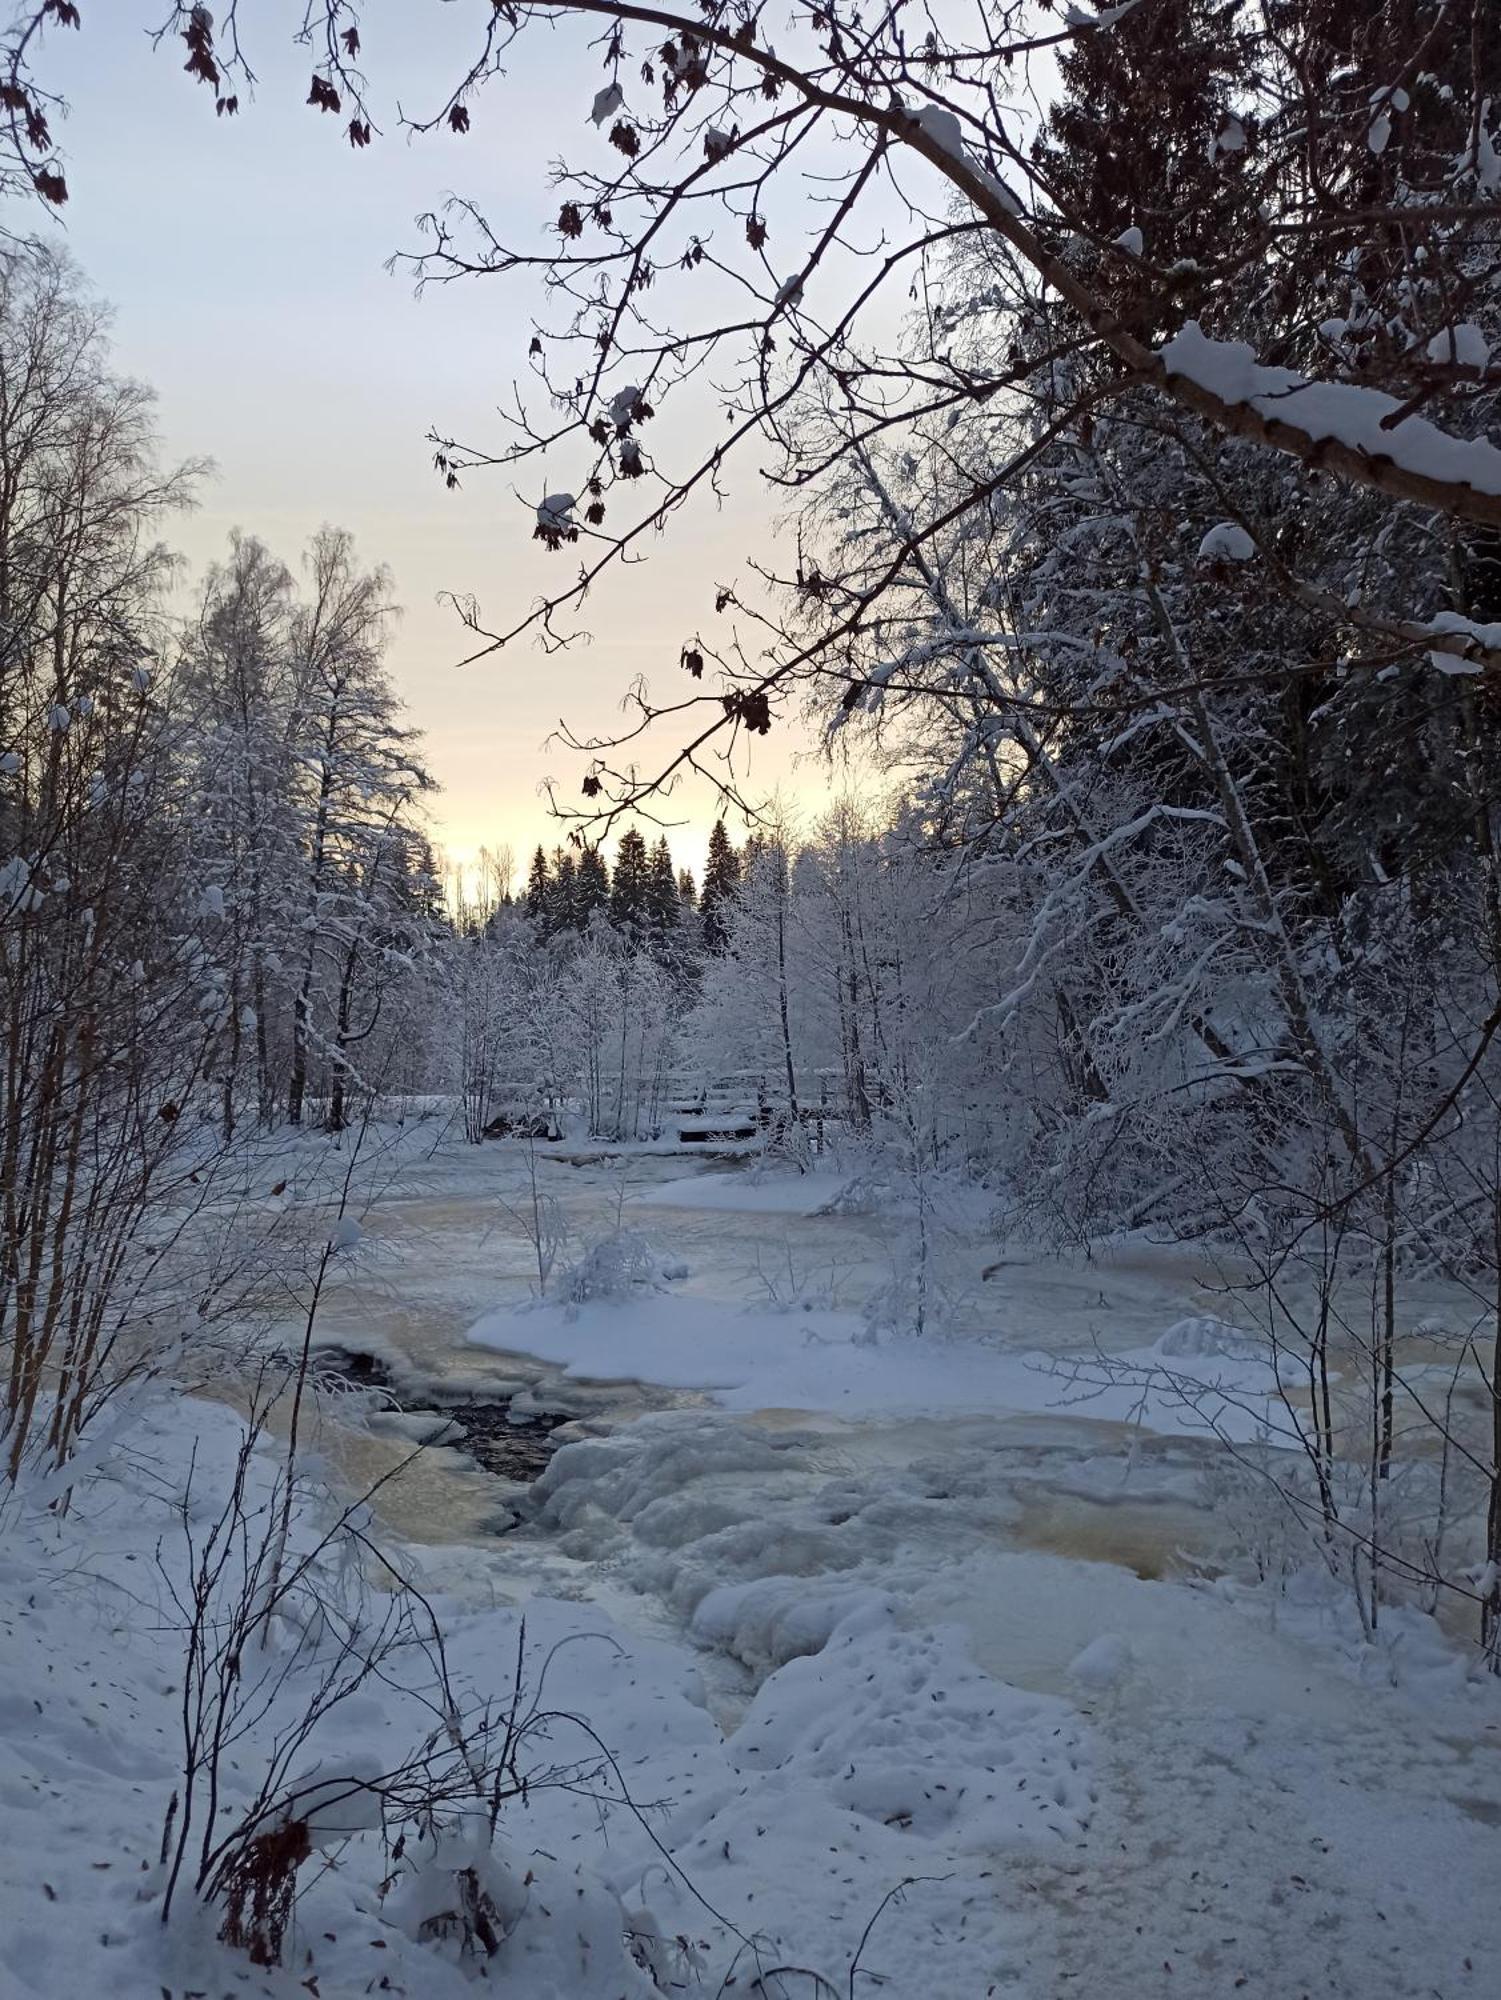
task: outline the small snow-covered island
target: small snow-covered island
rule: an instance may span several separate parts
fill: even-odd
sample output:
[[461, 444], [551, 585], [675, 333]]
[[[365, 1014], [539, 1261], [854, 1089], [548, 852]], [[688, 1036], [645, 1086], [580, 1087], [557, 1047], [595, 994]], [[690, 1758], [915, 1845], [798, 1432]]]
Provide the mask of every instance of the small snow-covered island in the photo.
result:
[[775, 10], [759, 0], [304, 0], [300, 8], [3, 0], [0, 57], [0, 2000], [1084, 2000], [1484, 2000], [1501, 1966], [1501, 159], [1501, 10], [1480, 0], [1019, 0]]

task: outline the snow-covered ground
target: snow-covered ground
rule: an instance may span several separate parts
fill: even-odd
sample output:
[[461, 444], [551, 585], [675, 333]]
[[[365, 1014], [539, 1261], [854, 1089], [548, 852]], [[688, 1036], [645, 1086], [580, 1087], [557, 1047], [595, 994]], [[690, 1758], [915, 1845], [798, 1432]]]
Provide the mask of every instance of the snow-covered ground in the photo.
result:
[[[859, 1315], [832, 1311], [773, 1313], [695, 1298], [657, 1294], [627, 1300], [535, 1305], [486, 1315], [468, 1333], [476, 1345], [559, 1363], [566, 1373], [594, 1381], [635, 1381], [714, 1392], [716, 1401], [731, 1410], [797, 1408], [859, 1415], [953, 1411], [1036, 1412], [1079, 1408], [1096, 1421], [1129, 1421], [1150, 1429], [1253, 1435], [1287, 1420], [1275, 1407], [1276, 1377], [1261, 1360], [1226, 1355], [1164, 1356], [1153, 1347], [1114, 1354], [1106, 1371], [1090, 1356], [1069, 1364], [1043, 1351], [1012, 1353], [954, 1339], [871, 1340]], [[1157, 1380], [1161, 1369], [1208, 1392], [1207, 1402], [1189, 1401]]]
[[[530, 1598], [523, 1610], [500, 1603], [504, 1564], [475, 1555], [448, 1565], [448, 1590], [434, 1594], [457, 1687], [476, 1695], [508, 1693], [525, 1624], [527, 1688], [554, 1716], [529, 1744], [530, 1795], [504, 1813], [503, 1838], [520, 1914], [490, 1978], [523, 2000], [642, 1995], [659, 1990], [625, 1954], [617, 1910], [669, 1941], [656, 1946], [658, 1977], [712, 1992], [733, 1963], [747, 1984], [757, 1968], [802, 1962], [841, 1982], [883, 1897], [907, 1878], [929, 1877], [886, 1912], [862, 1962], [898, 1990], [913, 1991], [935, 1949], [948, 1954], [959, 1991], [978, 1991], [1032, 1949], [1034, 1917], [992, 1907], [995, 1868], [1057, 1854], [1080, 1839], [1092, 1808], [1087, 1731], [1067, 1701], [1002, 1687], [974, 1666], [954, 1628], [909, 1629], [887, 1604], [831, 1605], [818, 1633], [821, 1651], [767, 1678], [728, 1740], [709, 1717], [691, 1653], [623, 1632], [589, 1604]], [[411, 1935], [400, 1865], [368, 1830], [334, 1846], [301, 1903], [288, 1971], [249, 1975], [198, 1920], [163, 1932], [158, 1920], [162, 1824], [179, 1777], [182, 1668], [172, 1593], [184, 1594], [189, 1531], [203, 1532], [230, 1473], [239, 1427], [228, 1411], [186, 1400], [144, 1417], [77, 1495], [66, 1518], [11, 1510], [0, 1631], [0, 1812], [4, 1825], [0, 1992], [56, 2000], [77, 1994], [212, 1990], [340, 1996], [378, 1990], [434, 1995], [467, 1990], [463, 1969]], [[300, 1767], [314, 1778], [396, 1767], [431, 1724], [421, 1663], [405, 1660], [327, 1716]], [[288, 1682], [235, 1750], [214, 1825], [242, 1812], [297, 1703]], [[194, 1459], [193, 1504], [184, 1523], [179, 1504]]]
[[[1273, 1601], [1224, 1573], [1245, 1525], [1204, 1504], [1217, 1446], [1181, 1399], [1142, 1390], [1149, 1366], [1223, 1388], [1239, 1420], [1276, 1386], [1217, 1324], [1203, 1272], [1142, 1248], [1084, 1267], [1019, 1255], [985, 1278], [980, 1240], [952, 1245], [975, 1330], [931, 1341], [868, 1340], [858, 1304], [881, 1275], [888, 1229], [876, 1216], [824, 1212], [842, 1180], [683, 1174], [680, 1161], [545, 1169], [580, 1245], [624, 1222], [688, 1272], [627, 1303], [529, 1304], [520, 1152], [431, 1145], [431, 1136], [397, 1147], [319, 1338], [387, 1359], [418, 1408], [422, 1382], [475, 1393], [505, 1382], [575, 1418], [530, 1494], [493, 1482], [451, 1451], [428, 1454], [376, 1503], [406, 1492], [371, 1529], [441, 1615], [460, 1699], [507, 1698], [525, 1625], [524, 1678], [553, 1719], [526, 1746], [533, 1782], [500, 1820], [510, 1935], [489, 1982], [523, 2000], [626, 2000], [660, 1991], [802, 1999], [815, 1992], [975, 1999], [1004, 1994], [1463, 1996], [1488, 1992], [1501, 1951], [1501, 1707], [1432, 1622], [1409, 1615], [1374, 1649], [1305, 1577]], [[253, 1973], [199, 1922], [159, 1926], [161, 1832], [181, 1762], [182, 1596], [190, 1531], [201, 1542], [234, 1458], [240, 1419], [221, 1406], [183, 1398], [139, 1411], [60, 1513], [11, 1501], [0, 1561], [0, 1996], [44, 2000], [87, 1994], [457, 1995], [474, 1972], [416, 1934], [432, 1885], [366, 1829], [308, 1864], [285, 1969]], [[416, 1653], [329, 1713], [309, 1747], [314, 1776], [398, 1762], [433, 1724]], [[242, 1810], [289, 1720], [285, 1689], [236, 1746], [218, 1818]], [[348, 1476], [383, 1472], [407, 1444], [328, 1420], [317, 1443]], [[1100, 1388], [1099, 1355], [1126, 1363], [1127, 1380]]]

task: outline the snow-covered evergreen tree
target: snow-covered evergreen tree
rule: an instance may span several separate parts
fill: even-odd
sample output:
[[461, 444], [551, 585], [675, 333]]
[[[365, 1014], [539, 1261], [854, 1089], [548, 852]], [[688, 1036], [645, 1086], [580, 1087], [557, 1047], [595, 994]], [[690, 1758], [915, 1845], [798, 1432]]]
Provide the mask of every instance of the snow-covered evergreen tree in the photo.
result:
[[740, 882], [740, 863], [722, 817], [717, 819], [711, 831], [705, 868], [699, 896], [699, 909], [705, 946], [712, 952], [723, 948], [727, 935], [728, 911]]

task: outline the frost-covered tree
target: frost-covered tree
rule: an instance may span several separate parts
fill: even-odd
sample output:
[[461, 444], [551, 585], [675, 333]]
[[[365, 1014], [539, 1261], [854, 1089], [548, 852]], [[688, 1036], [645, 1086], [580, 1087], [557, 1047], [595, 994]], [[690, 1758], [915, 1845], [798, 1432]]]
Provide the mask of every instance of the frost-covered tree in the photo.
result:
[[256, 539], [235, 534], [227, 562], [211, 571], [184, 644], [184, 680], [197, 716], [199, 798], [194, 811], [207, 873], [203, 896], [220, 924], [215, 951], [228, 977], [229, 1031], [221, 1068], [224, 1134], [231, 1137], [248, 1076], [261, 1121], [269, 1120], [279, 1092], [275, 1064], [286, 1052], [273, 1050], [275, 972], [289, 951], [288, 897], [298, 872], [293, 673], [290, 645], [293, 587], [291, 575]]
[[644, 891], [644, 909], [646, 928], [659, 950], [666, 950], [673, 941], [681, 917], [681, 905], [678, 881], [667, 839], [662, 835], [649, 851]]
[[550, 937], [578, 929], [578, 864], [572, 851], [560, 848], [554, 851], [543, 914], [543, 934]]
[[324, 529], [308, 551], [308, 591], [294, 614], [291, 642], [294, 679], [293, 753], [302, 775], [298, 803], [301, 862], [295, 896], [298, 930], [290, 967], [293, 1015], [287, 1110], [291, 1123], [299, 1123], [314, 1062], [326, 1068], [335, 1106], [341, 1106], [354, 1048], [372, 1034], [383, 1004], [385, 974], [398, 968], [415, 946], [417, 925], [411, 921], [410, 877], [416, 801], [433, 783], [416, 756], [415, 734], [401, 722], [399, 703], [384, 663], [385, 634], [392, 612], [386, 574], [359, 571], [349, 535]]
[[[216, 868], [198, 852], [193, 703], [163, 660], [171, 655], [164, 599], [172, 565], [157, 535], [192, 495], [193, 470], [161, 468], [149, 392], [112, 374], [102, 312], [63, 257], [11, 246], [0, 265], [0, 1361], [0, 1466], [12, 1481], [37, 1461], [62, 1461], [118, 1388], [159, 1356], [153, 1314], [170, 1328], [187, 1280], [172, 1255], [175, 1234], [217, 1194], [224, 1146], [207, 1080], [233, 1022], [226, 974], [214, 956], [221, 922]], [[166, 1231], [150, 1226], [163, 1211], [177, 1219]], [[213, 1322], [207, 1296], [199, 1329]]]

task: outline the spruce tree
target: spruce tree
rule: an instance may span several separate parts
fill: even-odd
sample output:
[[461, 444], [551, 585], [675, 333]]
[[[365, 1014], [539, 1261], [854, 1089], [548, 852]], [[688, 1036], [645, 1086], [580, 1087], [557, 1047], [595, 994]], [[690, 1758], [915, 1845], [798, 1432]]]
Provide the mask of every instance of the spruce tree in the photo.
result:
[[725, 942], [728, 908], [738, 889], [741, 879], [741, 861], [721, 818], [715, 824], [711, 832], [700, 900], [705, 945], [711, 950], [721, 950]]
[[573, 921], [579, 932], [587, 931], [594, 911], [607, 911], [610, 898], [610, 873], [602, 851], [595, 846], [585, 846], [579, 856], [577, 864], [574, 915]]
[[1209, 304], [1199, 278], [1253, 223], [1257, 199], [1248, 104], [1252, 95], [1237, 27], [1240, 0], [1143, 0], [1104, 33], [1078, 36], [1058, 56], [1059, 92], [1032, 153], [1067, 226], [1086, 228], [1096, 242], [1115, 244], [1132, 229], [1140, 232], [1140, 254], [1157, 268], [1173, 267], [1176, 287], [1168, 293], [1127, 257], [1074, 241], [1069, 254], [1120, 319], [1145, 341], [1159, 341]]
[[610, 893], [609, 910], [611, 922], [619, 929], [639, 934], [648, 926], [648, 853], [644, 839], [637, 827], [629, 827], [621, 837], [617, 850]]
[[526, 917], [535, 920], [545, 920], [550, 906], [551, 882], [546, 854], [540, 843], [535, 851], [529, 870], [524, 903]]
[[650, 851], [646, 881], [646, 911], [648, 926], [654, 937], [664, 941], [676, 930], [680, 915], [678, 886], [668, 842], [663, 835]]
[[545, 924], [545, 933], [549, 938], [576, 926], [577, 892], [577, 865], [572, 854], [561, 848], [555, 851]]

